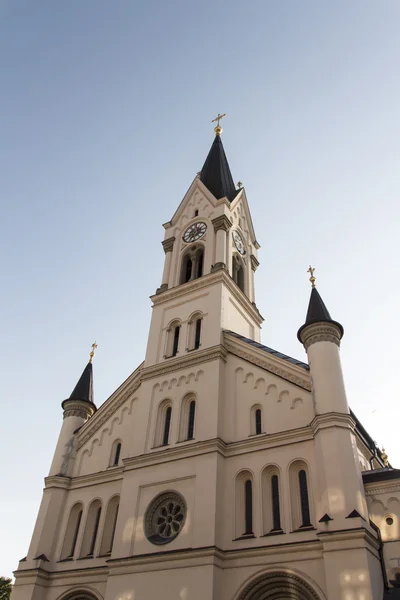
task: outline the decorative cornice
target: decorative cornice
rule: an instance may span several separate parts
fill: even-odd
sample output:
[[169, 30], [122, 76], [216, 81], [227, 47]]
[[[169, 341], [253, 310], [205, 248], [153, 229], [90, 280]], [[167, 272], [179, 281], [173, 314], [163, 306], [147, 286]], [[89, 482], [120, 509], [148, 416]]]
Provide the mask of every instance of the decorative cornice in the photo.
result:
[[255, 256], [255, 255], [252, 254], [250, 255], [251, 267], [254, 272], [258, 268], [259, 264], [260, 264], [258, 260]]
[[96, 409], [95, 405], [89, 402], [71, 399], [63, 400], [62, 406], [64, 410], [63, 415], [64, 419], [71, 416], [77, 416], [82, 418], [86, 420], [90, 418], [94, 413]]
[[113, 468], [108, 468], [103, 471], [88, 474], [75, 477], [71, 480], [70, 488], [75, 489], [99, 484], [100, 483], [108, 483], [117, 481], [122, 480], [124, 468], [122, 467], [111, 467]]
[[163, 303], [186, 295], [215, 283], [220, 282], [224, 283], [232, 294], [237, 302], [246, 310], [259, 326], [264, 320], [255, 305], [253, 305], [247, 297], [236, 284], [225, 269], [219, 269], [219, 270], [205, 275], [187, 283], [176, 286], [158, 294], [151, 296], [153, 305], [158, 305]]
[[162, 244], [163, 248], [165, 253], [170, 252], [172, 252], [174, 244], [176, 238], [174, 236], [163, 241]]
[[69, 477], [58, 475], [54, 475], [56, 476], [50, 476], [45, 478], [45, 489], [54, 488], [69, 489], [71, 485], [71, 478]]
[[79, 430], [78, 437], [78, 449], [90, 438], [135, 391], [139, 388], [141, 381], [142, 368], [143, 362], [131, 375], [104, 403], [97, 411], [93, 417]]
[[285, 368], [283, 368], [281, 360], [276, 358], [271, 355], [267, 358], [264, 352], [260, 351], [254, 346], [250, 346], [233, 337], [229, 337], [229, 333], [224, 332], [224, 336], [226, 349], [233, 354], [259, 367], [308, 391], [311, 391], [311, 387], [309, 375], [303, 376], [297, 369], [295, 365], [287, 369], [289, 363], [285, 362]]
[[192, 366], [201, 363], [208, 362], [212, 360], [220, 359], [226, 361], [227, 352], [224, 346], [218, 345], [202, 350], [197, 350], [195, 354], [192, 353], [181, 357], [175, 357], [166, 359], [161, 363], [143, 369], [141, 377], [142, 381], [156, 377], [160, 375]]
[[228, 217], [224, 214], [223, 214], [211, 220], [212, 223], [214, 227], [214, 231], [216, 232], [221, 229], [226, 232], [232, 227], [232, 224]]
[[[359, 541], [366, 543], [375, 550], [379, 550], [380, 545], [379, 541], [367, 527], [370, 527], [364, 523], [365, 526], [357, 527], [358, 528], [330, 531], [322, 531], [317, 533], [317, 537], [324, 543], [324, 552], [328, 552], [330, 551], [337, 552], [338, 548], [337, 542], [350, 541], [358, 542]], [[333, 544], [333, 548], [329, 548], [329, 544]]]
[[381, 494], [391, 493], [395, 493], [400, 491], [400, 481], [396, 484], [392, 481], [387, 483], [380, 481], [382, 482], [378, 482], [370, 483], [364, 482], [364, 487], [366, 496], [373, 496]]
[[306, 351], [313, 344], [317, 342], [330, 342], [335, 344], [340, 347], [341, 333], [338, 327], [332, 323], [325, 323], [321, 322], [311, 324], [302, 330], [300, 336]]

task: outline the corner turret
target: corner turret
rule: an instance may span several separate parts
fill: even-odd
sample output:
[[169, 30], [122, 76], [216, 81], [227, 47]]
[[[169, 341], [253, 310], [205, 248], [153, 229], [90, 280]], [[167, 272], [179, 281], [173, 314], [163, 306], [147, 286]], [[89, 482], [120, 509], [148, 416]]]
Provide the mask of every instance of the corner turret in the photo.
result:
[[97, 346], [94, 342], [90, 355], [90, 359], [69, 398], [62, 402], [63, 414], [63, 422], [53, 459], [49, 474], [49, 476], [59, 475], [68, 477], [71, 473], [75, 449], [75, 433], [94, 413], [97, 410], [93, 400], [93, 367], [92, 362], [94, 355], [94, 351]]

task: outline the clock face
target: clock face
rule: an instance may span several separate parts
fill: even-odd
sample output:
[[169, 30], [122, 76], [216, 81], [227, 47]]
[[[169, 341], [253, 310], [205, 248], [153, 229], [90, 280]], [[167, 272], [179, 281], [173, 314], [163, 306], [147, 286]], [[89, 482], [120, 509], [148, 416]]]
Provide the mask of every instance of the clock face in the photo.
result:
[[245, 255], [246, 252], [242, 238], [238, 232], [233, 230], [232, 235], [233, 239], [236, 247], [240, 254]]
[[183, 236], [183, 240], [188, 243], [196, 241], [202, 237], [205, 234], [207, 227], [206, 223], [202, 222], [197, 222], [188, 227]]

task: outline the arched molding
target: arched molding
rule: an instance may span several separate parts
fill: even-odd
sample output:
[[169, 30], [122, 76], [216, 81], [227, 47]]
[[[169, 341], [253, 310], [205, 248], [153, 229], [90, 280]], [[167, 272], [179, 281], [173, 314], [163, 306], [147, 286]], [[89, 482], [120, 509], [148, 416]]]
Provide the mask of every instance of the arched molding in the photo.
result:
[[[264, 424], [264, 413], [262, 405], [257, 403], [252, 406], [250, 410], [250, 435], [255, 435], [263, 433], [265, 431]], [[257, 413], [258, 410], [261, 413]]]
[[[179, 426], [178, 441], [182, 442], [190, 439], [194, 439], [195, 435], [196, 409], [197, 411], [197, 395], [193, 392], [187, 392], [182, 399], [180, 407], [180, 417]], [[191, 414], [190, 406], [193, 401], [195, 402], [193, 430], [193, 433], [192, 437], [189, 437], [189, 421]]]
[[[263, 531], [263, 535], [276, 531], [282, 530], [282, 497], [282, 480], [280, 468], [275, 464], [269, 464], [262, 469], [261, 476], [262, 517]], [[278, 500], [276, 497], [276, 479], [274, 484], [273, 482], [272, 477], [277, 477], [277, 482]]]
[[121, 439], [117, 439], [113, 442], [111, 450], [109, 465], [110, 467], [117, 466], [119, 465], [121, 457], [122, 442]]
[[[255, 493], [254, 484], [255, 480], [254, 473], [249, 469], [241, 469], [236, 475], [234, 480], [235, 486], [234, 491], [235, 507], [234, 511], [235, 521], [234, 525], [235, 531], [235, 538], [239, 538], [248, 535], [254, 535], [255, 521]], [[249, 506], [249, 499], [246, 488], [246, 484], [249, 480], [251, 483], [251, 501]], [[251, 528], [249, 521], [249, 515], [248, 511], [251, 511]]]
[[[314, 510], [312, 493], [311, 470], [307, 461], [302, 458], [296, 458], [289, 463], [288, 467], [291, 513], [291, 527], [293, 531], [295, 531], [305, 526], [311, 526], [314, 521]], [[308, 506], [310, 523], [307, 525], [304, 524], [299, 476], [301, 471], [304, 471], [306, 475]]]
[[69, 513], [66, 530], [65, 529], [64, 538], [61, 555], [61, 559], [72, 558], [75, 556], [78, 538], [82, 525], [82, 519], [84, 507], [82, 502], [76, 502], [71, 508]]
[[[187, 341], [186, 350], [192, 350], [197, 349], [201, 346], [201, 342], [203, 325], [204, 314], [199, 310], [192, 313], [188, 320], [187, 337]], [[198, 321], [200, 321], [200, 326], [198, 325]]]
[[[165, 349], [164, 358], [175, 356], [179, 351], [179, 345], [181, 334], [182, 322], [179, 318], [175, 318], [168, 324], [166, 328]], [[176, 344], [176, 330], [178, 327], [178, 340]]]
[[118, 516], [119, 507], [120, 499], [120, 495], [116, 494], [110, 498], [107, 504], [106, 511], [106, 516], [104, 521], [104, 525], [102, 534], [100, 550], [100, 554], [102, 556], [111, 554], [114, 538], [116, 528], [116, 524]]
[[[178, 275], [179, 279], [178, 284], [183, 284], [198, 278], [204, 274], [204, 270], [206, 254], [206, 246], [203, 241], [197, 241], [183, 248], [180, 253]], [[189, 260], [191, 264], [188, 264]]]
[[158, 404], [156, 422], [155, 432], [154, 439], [154, 447], [165, 445], [165, 430], [166, 424], [167, 412], [170, 407], [171, 410], [171, 416], [169, 424], [169, 428], [168, 437], [170, 440], [171, 428], [172, 417], [173, 411], [173, 402], [171, 398], [165, 398]]
[[88, 508], [83, 530], [83, 537], [80, 552], [79, 554], [81, 558], [86, 557], [91, 557], [95, 555], [97, 549], [99, 536], [100, 522], [102, 511], [102, 499], [98, 498], [93, 499]]
[[326, 597], [317, 584], [306, 575], [293, 569], [275, 567], [251, 576], [242, 585], [235, 596], [233, 600], [279, 600], [282, 598], [289, 598], [292, 600], [326, 600]]
[[80, 586], [73, 589], [67, 591], [60, 595], [57, 600], [103, 600], [103, 596], [96, 591], [91, 588], [86, 588], [88, 587], [83, 588]]

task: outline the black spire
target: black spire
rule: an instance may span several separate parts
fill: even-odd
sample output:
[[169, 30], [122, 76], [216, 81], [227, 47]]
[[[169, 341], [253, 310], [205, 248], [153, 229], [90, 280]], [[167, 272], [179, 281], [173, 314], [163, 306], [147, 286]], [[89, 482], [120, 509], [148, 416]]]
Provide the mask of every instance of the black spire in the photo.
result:
[[202, 182], [214, 196], [218, 199], [226, 196], [231, 202], [237, 194], [237, 193], [223, 146], [221, 138], [219, 133], [217, 133], [208, 155], [201, 171], [200, 178]]
[[71, 394], [68, 400], [76, 400], [85, 401], [94, 404], [93, 397], [93, 367], [90, 361], [85, 368], [79, 380]]
[[313, 323], [326, 322], [334, 324], [339, 327], [341, 333], [340, 337], [342, 337], [344, 332], [342, 325], [332, 319], [329, 312], [315, 286], [312, 289], [309, 304], [305, 323], [299, 328], [297, 336], [300, 342], [302, 341], [300, 335], [304, 328]]

